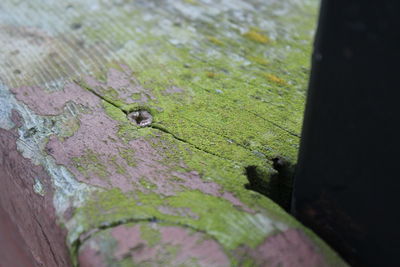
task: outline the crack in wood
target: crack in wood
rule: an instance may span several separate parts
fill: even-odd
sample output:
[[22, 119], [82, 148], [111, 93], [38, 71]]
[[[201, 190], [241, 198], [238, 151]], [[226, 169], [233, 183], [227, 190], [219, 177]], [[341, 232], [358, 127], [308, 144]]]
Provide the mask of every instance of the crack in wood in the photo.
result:
[[[198, 150], [211, 155], [215, 156], [224, 160], [230, 161], [239, 164], [239, 163], [231, 159], [221, 156], [210, 151], [204, 149], [176, 135], [160, 125], [156, 124], [157, 123], [153, 123], [149, 125], [147, 125], [147, 126], [153, 129], [155, 129], [163, 132], [164, 133], [168, 134], [178, 141], [182, 142], [191, 146]], [[121, 108], [120, 106], [99, 94], [95, 91], [89, 87], [84, 85], [78, 81], [73, 80], [77, 85], [82, 87], [109, 104], [120, 110], [125, 114], [128, 116], [129, 112]], [[218, 134], [219, 136], [223, 137], [225, 137], [219, 134]], [[204, 127], [203, 125], [203, 128], [208, 129]]]
[[33, 217], [35, 221], [38, 225], [41, 231], [48, 246], [51, 253], [52, 257], [54, 260], [57, 266], [61, 266], [60, 265], [57, 259], [55, 252], [53, 250], [52, 245], [50, 241], [47, 236], [47, 235], [38, 219], [35, 217], [37, 216], [33, 216]]
[[72, 247], [73, 254], [76, 259], [76, 262], [78, 262], [79, 250], [83, 245], [84, 243], [95, 235], [102, 231], [118, 227], [118, 226], [125, 225], [133, 223], [153, 223], [164, 224], [168, 225], [177, 226], [195, 231], [195, 232], [204, 234], [211, 237], [215, 242], [220, 243], [214, 237], [205, 231], [192, 226], [192, 225], [177, 222], [173, 222], [168, 220], [162, 220], [155, 217], [151, 217], [147, 218], [143, 218], [139, 219], [135, 218], [130, 218], [121, 220], [117, 220], [113, 222], [101, 225], [86, 232], [87, 234], [83, 233], [74, 243]]
[[184, 139], [177, 136], [173, 133], [169, 131], [165, 128], [161, 126], [154, 123], [148, 127], [158, 130], [170, 135], [175, 139], [179, 141], [194, 147], [196, 149], [205, 153], [215, 156], [219, 158], [239, 164], [239, 163], [231, 159], [227, 158], [224, 157], [207, 150], [204, 149]]

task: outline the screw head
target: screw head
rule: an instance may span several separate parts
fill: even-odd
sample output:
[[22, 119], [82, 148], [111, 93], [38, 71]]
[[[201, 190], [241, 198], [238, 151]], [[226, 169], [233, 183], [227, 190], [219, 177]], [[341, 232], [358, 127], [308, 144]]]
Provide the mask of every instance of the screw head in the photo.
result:
[[128, 118], [138, 126], [142, 127], [149, 126], [152, 122], [152, 116], [149, 111], [143, 110], [136, 110], [138, 111], [134, 111], [128, 114]]

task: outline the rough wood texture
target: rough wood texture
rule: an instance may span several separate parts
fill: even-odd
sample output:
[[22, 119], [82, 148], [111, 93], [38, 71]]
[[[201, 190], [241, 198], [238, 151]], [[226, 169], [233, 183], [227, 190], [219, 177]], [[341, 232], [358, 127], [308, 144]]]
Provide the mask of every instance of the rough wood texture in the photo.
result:
[[[34, 259], [33, 266], [67, 266], [70, 262], [84, 266], [267, 266], [347, 266], [329, 247], [262, 193], [285, 205], [289, 170], [296, 160], [309, 64], [311, 42], [316, 19], [317, 1], [306, 0], [134, 1], [114, 0], [67, 1], [45, 0], [19, 1], [5, 0], [0, 5], [0, 79], [0, 145], [1, 204], [19, 230]], [[30, 242], [42, 235], [40, 249]]]

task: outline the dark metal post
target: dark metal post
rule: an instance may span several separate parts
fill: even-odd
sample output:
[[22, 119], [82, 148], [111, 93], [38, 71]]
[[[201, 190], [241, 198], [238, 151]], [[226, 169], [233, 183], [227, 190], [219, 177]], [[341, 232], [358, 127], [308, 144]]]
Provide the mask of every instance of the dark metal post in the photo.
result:
[[335, 249], [353, 266], [399, 266], [400, 258], [400, 161], [399, 131], [400, 119], [400, 1], [396, 0], [371, 1], [367, 0], [322, 0], [319, 26], [316, 37], [311, 78], [310, 82], [293, 197], [293, 212], [303, 223], [311, 228], [330, 244]]

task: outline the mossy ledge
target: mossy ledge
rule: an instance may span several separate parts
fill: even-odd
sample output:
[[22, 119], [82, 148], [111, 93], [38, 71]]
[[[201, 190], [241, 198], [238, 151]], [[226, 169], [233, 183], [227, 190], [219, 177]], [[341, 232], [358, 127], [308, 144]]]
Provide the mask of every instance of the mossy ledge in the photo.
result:
[[[315, 25], [318, 2], [314, 0], [261, 1], [257, 0], [183, 1], [119, 1], [97, 0], [61, 2], [57, 0], [21, 2], [6, 0], [1, 4], [7, 11], [1, 18], [0, 40], [5, 40], [2, 55], [7, 67], [0, 67], [1, 82], [0, 87], [0, 128], [13, 128], [12, 110], [19, 112], [23, 118], [18, 149], [23, 156], [42, 166], [51, 177], [57, 221], [68, 231], [68, 244], [77, 265], [81, 242], [96, 237], [92, 232], [112, 230], [129, 222], [140, 224], [162, 223], [182, 226], [207, 235], [220, 245], [233, 266], [253, 264], [262, 257], [256, 252], [271, 240], [291, 236], [303, 241], [310, 239], [312, 248], [332, 266], [345, 266], [341, 259], [318, 238], [267, 197], [244, 187], [249, 182], [245, 174], [246, 167], [253, 166], [261, 173], [262, 183], [270, 186], [276, 172], [273, 159], [279, 157], [287, 159], [291, 166], [296, 162], [307, 81], [312, 38]], [[141, 109], [152, 115], [152, 122], [142, 127], [127, 119], [127, 114]], [[29, 131], [34, 125], [39, 131]]]

